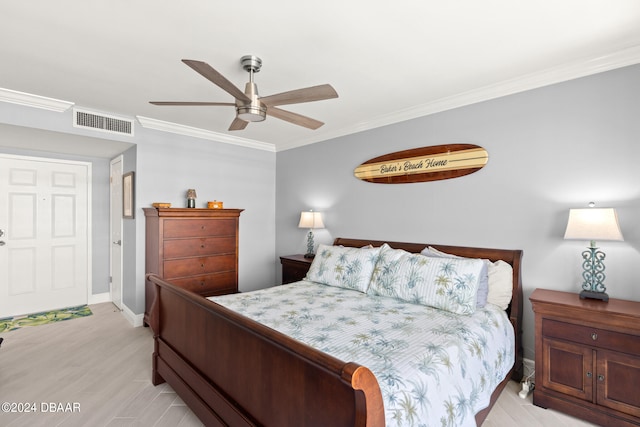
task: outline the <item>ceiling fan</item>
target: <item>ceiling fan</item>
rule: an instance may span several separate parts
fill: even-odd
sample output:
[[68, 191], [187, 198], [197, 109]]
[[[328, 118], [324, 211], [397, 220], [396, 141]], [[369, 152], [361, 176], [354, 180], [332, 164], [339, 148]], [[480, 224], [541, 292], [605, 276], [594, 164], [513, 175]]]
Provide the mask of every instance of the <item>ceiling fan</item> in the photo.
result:
[[230, 131], [244, 129], [249, 122], [257, 122], [265, 120], [267, 115], [301, 126], [311, 129], [316, 129], [323, 125], [323, 122], [292, 112], [278, 108], [276, 106], [291, 104], [302, 103], [334, 98], [339, 96], [331, 85], [327, 84], [289, 91], [273, 95], [262, 97], [258, 95], [257, 85], [253, 82], [253, 75], [261, 70], [262, 60], [254, 55], [246, 55], [241, 58], [241, 63], [244, 70], [250, 73], [250, 80], [246, 83], [244, 93], [207, 63], [201, 61], [182, 59], [183, 62], [201, 75], [232, 95], [235, 99], [235, 103], [225, 102], [182, 102], [150, 101], [151, 104], [163, 106], [234, 106], [236, 110], [236, 116], [229, 127]]

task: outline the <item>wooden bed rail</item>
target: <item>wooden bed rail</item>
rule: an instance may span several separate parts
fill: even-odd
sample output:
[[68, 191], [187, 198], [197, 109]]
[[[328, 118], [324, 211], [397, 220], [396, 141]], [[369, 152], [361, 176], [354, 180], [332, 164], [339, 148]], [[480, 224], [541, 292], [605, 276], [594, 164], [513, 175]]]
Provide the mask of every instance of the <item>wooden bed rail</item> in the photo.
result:
[[354, 363], [345, 363], [204, 298], [175, 286], [150, 273], [146, 278], [156, 285], [156, 298], [151, 308], [150, 325], [154, 332], [153, 383], [158, 384], [167, 381], [205, 425], [258, 426], [350, 426], [377, 427], [385, 425], [382, 396], [376, 379], [369, 369]]

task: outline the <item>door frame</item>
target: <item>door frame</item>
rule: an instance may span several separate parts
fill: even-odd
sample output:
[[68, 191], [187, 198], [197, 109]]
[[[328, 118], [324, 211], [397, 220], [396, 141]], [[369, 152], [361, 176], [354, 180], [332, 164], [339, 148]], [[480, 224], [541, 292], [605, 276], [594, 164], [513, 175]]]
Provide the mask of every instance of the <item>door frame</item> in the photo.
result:
[[[120, 291], [119, 293], [120, 297], [119, 306], [113, 299], [113, 244], [112, 240], [113, 232], [113, 201], [114, 195], [112, 183], [110, 182], [109, 227], [109, 240], [110, 244], [109, 255], [109, 272], [110, 276], [109, 293], [111, 301], [119, 310], [123, 311], [123, 245], [120, 246], [120, 271], [116, 273], [119, 274]], [[110, 160], [110, 166], [109, 173], [111, 182], [113, 178], [112, 172], [114, 163], [120, 162], [122, 173], [124, 170], [124, 156], [121, 154]], [[123, 225], [122, 215], [119, 214], [120, 234], [122, 241]], [[122, 181], [115, 184], [122, 186]], [[122, 195], [122, 187], [120, 193]]]

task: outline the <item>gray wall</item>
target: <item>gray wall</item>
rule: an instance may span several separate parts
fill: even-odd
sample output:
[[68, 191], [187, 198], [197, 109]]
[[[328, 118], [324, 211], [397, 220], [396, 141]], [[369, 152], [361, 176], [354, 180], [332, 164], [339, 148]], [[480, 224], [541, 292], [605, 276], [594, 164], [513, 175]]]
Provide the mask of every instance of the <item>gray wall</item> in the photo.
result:
[[[137, 243], [137, 284], [144, 283], [144, 215], [141, 207], [149, 207], [154, 202], [170, 202], [175, 207], [186, 207], [186, 190], [193, 187], [197, 193], [196, 207], [206, 207], [206, 202], [215, 199], [223, 202], [225, 208], [245, 209], [240, 216], [239, 288], [242, 292], [274, 285], [276, 276], [275, 251], [275, 179], [276, 153], [206, 140], [183, 137], [159, 131], [147, 131], [137, 139], [136, 205]], [[138, 286], [136, 299], [138, 314], [144, 310], [144, 287]]]
[[[525, 299], [524, 334], [525, 356], [533, 359], [533, 314], [527, 297], [537, 287], [579, 292], [581, 281], [581, 252], [589, 243], [563, 240], [569, 208], [584, 207], [591, 200], [601, 207], [616, 207], [625, 242], [597, 242], [607, 254], [607, 287], [610, 296], [640, 301], [640, 288], [635, 282], [635, 266], [640, 265], [640, 176], [637, 165], [640, 153], [640, 66], [633, 66], [485, 102], [328, 141], [278, 153], [277, 170], [276, 251], [279, 255], [305, 252], [305, 231], [297, 228], [300, 211], [310, 209], [324, 211], [326, 229], [316, 232], [316, 242], [330, 243], [337, 236], [517, 249], [524, 249], [523, 275]], [[374, 157], [400, 150], [448, 143], [470, 143], [482, 146], [489, 152], [489, 163], [481, 170], [465, 177], [433, 182], [398, 185], [372, 184], [353, 178], [353, 168]]]
[[[196, 188], [198, 196], [197, 207], [205, 207], [208, 200], [222, 200], [225, 207], [245, 209], [240, 218], [239, 287], [243, 292], [273, 285], [276, 277], [275, 248], [275, 152], [256, 149], [151, 130], [136, 126], [134, 137], [117, 136], [73, 128], [71, 111], [57, 113], [0, 102], [0, 152], [89, 161], [93, 162], [93, 294], [108, 292], [110, 238], [109, 233], [109, 159], [120, 153], [124, 154], [123, 172], [135, 170], [135, 219], [123, 221], [123, 303], [136, 315], [144, 312], [145, 234], [143, 207], [150, 207], [153, 202], [169, 202], [176, 207], [184, 207], [187, 189]], [[84, 150], [91, 144], [111, 146], [110, 155], [99, 158], [69, 154], [73, 149]], [[34, 148], [46, 146], [46, 150]]]

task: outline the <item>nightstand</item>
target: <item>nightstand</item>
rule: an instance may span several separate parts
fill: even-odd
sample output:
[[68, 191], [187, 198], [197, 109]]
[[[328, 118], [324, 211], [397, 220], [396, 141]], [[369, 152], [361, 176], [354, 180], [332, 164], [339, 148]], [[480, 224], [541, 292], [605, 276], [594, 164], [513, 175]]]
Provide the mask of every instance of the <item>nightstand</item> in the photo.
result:
[[536, 289], [530, 297], [535, 315], [535, 387], [533, 401], [536, 406], [555, 409], [603, 426], [640, 426], [640, 303], [610, 298], [608, 302], [596, 300], [580, 300], [579, 294], [541, 289]]
[[301, 254], [297, 254], [280, 257], [282, 268], [282, 284], [285, 284], [302, 280], [306, 275], [313, 260], [313, 258], [306, 258]]

